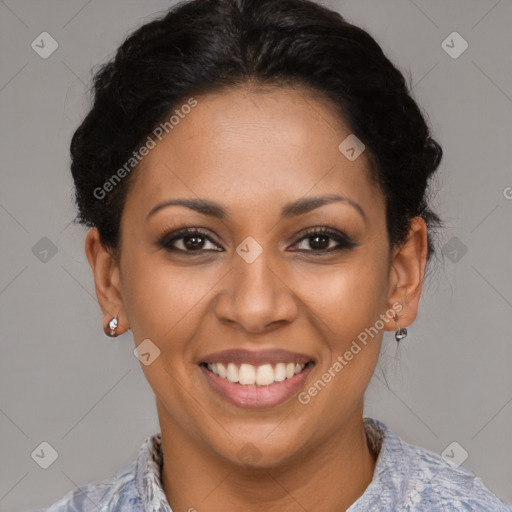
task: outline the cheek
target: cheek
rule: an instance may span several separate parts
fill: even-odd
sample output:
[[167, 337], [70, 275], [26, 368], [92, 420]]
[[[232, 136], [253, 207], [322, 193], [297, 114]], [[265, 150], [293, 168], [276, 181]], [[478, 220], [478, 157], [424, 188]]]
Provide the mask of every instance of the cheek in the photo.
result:
[[[132, 330], [137, 341], [147, 338], [154, 339], [157, 345], [165, 345], [167, 350], [179, 350], [200, 323], [202, 317], [208, 313], [206, 299], [212, 293], [226, 271], [224, 267], [213, 268], [212, 264], [202, 267], [193, 265], [180, 267], [172, 264], [163, 257], [146, 255], [141, 250], [140, 254], [131, 253], [131, 257], [124, 262], [125, 274], [123, 292]], [[386, 306], [387, 281], [384, 268], [379, 258], [374, 258], [365, 250], [348, 258], [344, 263], [333, 265], [296, 265], [285, 270], [286, 277], [291, 293], [296, 294], [303, 306], [323, 323], [328, 337], [335, 337], [339, 343], [357, 334], [374, 323], [376, 319]]]
[[320, 411], [329, 410], [332, 417], [324, 426], [327, 430], [345, 417], [347, 410], [356, 406], [359, 402], [371, 378], [378, 360], [383, 332], [380, 316], [386, 310], [386, 280], [381, 267], [366, 260], [360, 264], [354, 261], [342, 268], [332, 269], [324, 275], [317, 272], [314, 280], [308, 280], [303, 290], [307, 306], [314, 315], [317, 331], [324, 342], [321, 349], [321, 362], [316, 379], [312, 380], [302, 396], [302, 404], [308, 404]]
[[190, 410], [195, 407], [189, 397], [195, 396], [196, 366], [189, 364], [189, 343], [200, 323], [200, 319], [206, 315], [205, 303], [201, 301], [218, 280], [211, 273], [206, 279], [204, 272], [200, 274], [197, 270], [173, 267], [162, 258], [141, 255], [125, 262], [125, 282], [123, 289], [126, 307], [136, 346], [148, 338], [158, 348], [159, 354], [146, 366], [141, 360], [141, 367], [149, 384], [158, 400], [165, 405], [168, 415], [183, 423], [189, 421]]
[[306, 392], [305, 399], [311, 398], [319, 409], [333, 407], [334, 402], [339, 405], [338, 414], [344, 414], [344, 408], [352, 406], [363, 394], [374, 371], [379, 355], [383, 331], [380, 315], [385, 312], [387, 304], [387, 285], [385, 268], [376, 260], [361, 254], [342, 265], [316, 272], [314, 279], [303, 280], [303, 295], [308, 308], [314, 313], [313, 317], [320, 337], [324, 340], [321, 351], [321, 364], [318, 377], [321, 382]]
[[194, 299], [197, 289], [184, 275], [188, 275], [167, 265], [158, 258], [143, 254], [133, 254], [125, 260], [124, 270], [123, 295], [132, 330], [143, 336], [159, 338], [185, 315], [186, 311], [190, 309], [189, 303]]
[[197, 324], [199, 314], [205, 315], [203, 300], [218, 280], [213, 272], [202, 272], [196, 268], [173, 266], [163, 258], [140, 255], [125, 263], [125, 283], [123, 283], [123, 293], [127, 312], [136, 341], [149, 338], [168, 352], [179, 350]]
[[305, 305], [324, 323], [329, 339], [335, 339], [337, 344], [342, 344], [356, 336], [367, 327], [374, 324], [386, 307], [387, 301], [387, 281], [384, 267], [375, 260], [360, 255], [352, 258], [342, 265], [326, 267], [312, 272], [301, 272], [297, 285], [301, 291], [301, 295]]

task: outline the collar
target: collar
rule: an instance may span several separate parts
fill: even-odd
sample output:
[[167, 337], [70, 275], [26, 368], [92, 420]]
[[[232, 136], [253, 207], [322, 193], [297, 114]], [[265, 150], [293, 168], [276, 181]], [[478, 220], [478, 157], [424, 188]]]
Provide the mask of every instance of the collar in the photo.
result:
[[161, 441], [161, 431], [155, 434], [146, 438], [141, 447], [137, 458], [136, 471], [136, 483], [138, 492], [141, 497], [145, 512], [172, 512], [162, 487], [161, 474], [163, 463], [163, 455]]

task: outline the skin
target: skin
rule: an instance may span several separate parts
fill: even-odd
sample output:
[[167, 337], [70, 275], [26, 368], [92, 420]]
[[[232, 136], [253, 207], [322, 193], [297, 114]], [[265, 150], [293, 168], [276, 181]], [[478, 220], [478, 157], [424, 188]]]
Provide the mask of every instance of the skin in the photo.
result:
[[[426, 264], [427, 230], [424, 220], [413, 218], [406, 244], [389, 250], [385, 221], [385, 198], [369, 178], [366, 154], [350, 162], [337, 147], [351, 132], [327, 102], [304, 88], [259, 89], [246, 87], [196, 98], [199, 104], [142, 160], [129, 192], [121, 220], [121, 249], [118, 261], [101, 245], [96, 227], [87, 232], [86, 253], [93, 272], [104, 325], [115, 315], [119, 316], [118, 334], [131, 328], [136, 345], [149, 337], [161, 353], [149, 366], [140, 365], [154, 392], [163, 441], [162, 485], [173, 510], [223, 511], [228, 510], [268, 511], [345, 510], [362, 494], [374, 476], [375, 460], [367, 445], [363, 424], [363, 397], [377, 362], [384, 329], [394, 331], [398, 325], [392, 320], [305, 406], [294, 397], [275, 407], [258, 410], [243, 409], [228, 403], [210, 388], [196, 363], [207, 354], [234, 347], [255, 350], [278, 348], [308, 354], [316, 362], [301, 391], [308, 390], [359, 335], [397, 302], [403, 307], [398, 316], [401, 328], [410, 325], [416, 317]], [[334, 202], [295, 217], [279, 219], [283, 204], [305, 197], [333, 194], [340, 194], [361, 205], [367, 220], [349, 202]], [[324, 225], [345, 234], [358, 246], [322, 254], [311, 238], [304, 238], [304, 229]], [[163, 208], [146, 220], [149, 211], [163, 200], [201, 197], [219, 202], [231, 215], [221, 220], [178, 205]], [[185, 238], [174, 242], [174, 252], [157, 245], [164, 235], [183, 227], [204, 227], [213, 242], [199, 235], [199, 249], [187, 249]], [[248, 235], [256, 239], [263, 251], [256, 260], [248, 264], [235, 250]], [[244, 464], [236, 454], [249, 442], [256, 447], [259, 459], [252, 465]], [[329, 248], [340, 246], [335, 238], [320, 239]]]

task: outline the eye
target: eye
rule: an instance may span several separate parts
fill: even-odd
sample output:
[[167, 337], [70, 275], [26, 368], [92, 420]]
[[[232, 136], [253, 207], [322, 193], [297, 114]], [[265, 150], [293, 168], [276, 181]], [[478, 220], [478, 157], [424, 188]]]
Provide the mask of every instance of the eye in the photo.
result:
[[[314, 252], [319, 254], [328, 253], [345, 249], [350, 249], [359, 245], [350, 239], [347, 235], [327, 227], [316, 227], [306, 230], [302, 237], [295, 245], [299, 252]], [[169, 234], [163, 237], [158, 243], [158, 245], [168, 251], [188, 253], [208, 251], [222, 252], [223, 250], [213, 241], [208, 232], [196, 227], [189, 227]], [[208, 242], [214, 248], [207, 248]], [[311, 249], [304, 248], [299, 245], [307, 246]]]
[[[302, 242], [304, 246], [308, 246], [312, 249], [299, 249], [299, 251], [307, 252], [326, 253], [337, 251], [345, 249], [350, 249], [356, 247], [358, 244], [352, 241], [347, 235], [327, 227], [315, 227], [307, 230], [302, 238], [294, 246], [299, 246]], [[334, 248], [331, 244], [335, 241]]]
[[205, 244], [210, 243], [217, 247], [207, 232], [199, 228], [193, 227], [179, 230], [163, 237], [158, 243], [161, 247], [168, 251], [183, 252], [218, 251], [216, 252], [222, 251], [222, 249], [211, 249], [205, 248]]

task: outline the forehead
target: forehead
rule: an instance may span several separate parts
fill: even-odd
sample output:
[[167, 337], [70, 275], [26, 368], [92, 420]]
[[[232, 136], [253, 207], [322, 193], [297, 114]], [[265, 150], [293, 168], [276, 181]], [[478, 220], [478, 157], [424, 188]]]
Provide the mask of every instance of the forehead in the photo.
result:
[[306, 88], [266, 88], [230, 89], [221, 93], [193, 97], [197, 103], [192, 109], [183, 109], [178, 121], [139, 164], [132, 188], [135, 192], [127, 200], [148, 210], [157, 202], [174, 197], [203, 197], [230, 204], [234, 207], [277, 200], [283, 203], [303, 196], [337, 192], [350, 197], [360, 203], [374, 203], [376, 188], [369, 180], [368, 161], [364, 153], [352, 162], [338, 149], [341, 142], [351, 135], [351, 131], [329, 101]]

